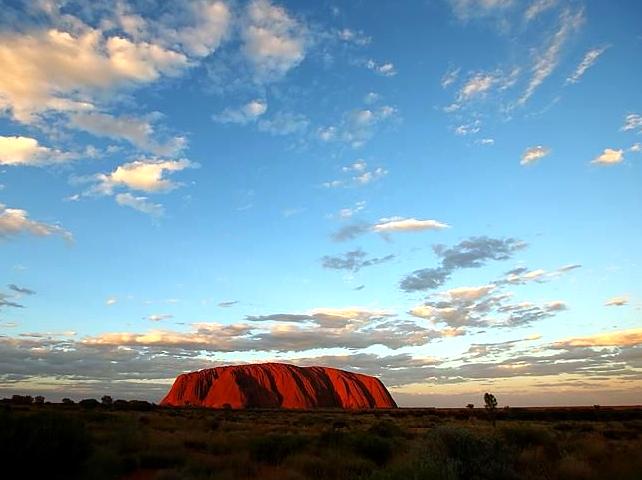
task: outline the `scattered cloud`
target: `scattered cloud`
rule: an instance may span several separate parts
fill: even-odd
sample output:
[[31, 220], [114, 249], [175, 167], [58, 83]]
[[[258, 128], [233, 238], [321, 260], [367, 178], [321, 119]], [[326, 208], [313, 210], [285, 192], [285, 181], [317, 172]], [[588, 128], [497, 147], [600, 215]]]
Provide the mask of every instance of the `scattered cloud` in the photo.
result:
[[173, 318], [173, 314], [152, 314], [148, 316], [147, 315], [146, 319], [154, 322], [159, 322], [165, 320], [167, 320]]
[[342, 167], [342, 172], [350, 175], [351, 176], [348, 180], [340, 179], [324, 182], [323, 186], [327, 188], [335, 188], [345, 186], [359, 186], [369, 184], [387, 175], [388, 171], [382, 167], [377, 167], [373, 169], [368, 169], [368, 165], [364, 160], [360, 159], [352, 164]]
[[5, 31], [0, 37], [0, 69], [3, 73], [0, 83], [0, 109], [10, 111], [14, 120], [23, 123], [33, 123], [34, 116], [51, 110], [66, 112], [93, 110], [92, 93], [130, 84], [153, 82], [163, 75], [175, 76], [190, 63], [185, 54], [149, 42], [136, 42], [124, 37], [104, 35], [102, 31], [83, 25], [79, 33], [73, 33], [54, 28], [26, 33]]
[[172, 160], [142, 159], [118, 166], [114, 171], [108, 174], [97, 174], [90, 179], [98, 182], [90, 188], [89, 193], [93, 194], [112, 195], [117, 187], [125, 187], [133, 190], [142, 191], [150, 193], [167, 192], [176, 188], [181, 185], [169, 179], [165, 176], [188, 168], [196, 166], [187, 159]]
[[222, 308], [228, 308], [233, 306], [239, 303], [239, 301], [238, 300], [235, 300], [231, 301], [223, 301], [218, 303], [217, 305]]
[[345, 219], [352, 218], [356, 214], [364, 210], [366, 206], [366, 201], [359, 201], [354, 204], [354, 206], [350, 207], [342, 208], [338, 214], [339, 218]]
[[457, 81], [459, 74], [461, 70], [460, 68], [454, 68], [450, 67], [442, 77], [440, 83], [442, 88], [446, 88]]
[[14, 284], [9, 284], [8, 287], [11, 290], [21, 295], [33, 295], [37, 293], [33, 290], [25, 287], [21, 287]]
[[567, 309], [565, 302], [559, 301], [553, 301], [538, 305], [530, 302], [512, 302], [512, 293], [499, 291], [500, 286], [495, 284], [489, 284], [476, 287], [460, 287], [431, 295], [426, 302], [413, 308], [409, 313], [413, 316], [428, 320], [435, 324], [442, 324], [455, 329], [462, 335], [467, 328], [511, 328], [529, 325], [537, 321], [552, 317], [558, 313]]
[[105, 113], [93, 112], [78, 112], [69, 116], [70, 126], [89, 133], [99, 137], [104, 137], [116, 140], [125, 140], [139, 149], [156, 155], [173, 157], [179, 154], [186, 146], [186, 137], [178, 136], [160, 144], [154, 137], [156, 133], [153, 121], [159, 115], [148, 115], [147, 117], [117, 116]]
[[618, 347], [642, 345], [642, 328], [635, 328], [633, 329], [623, 330], [600, 333], [583, 337], [578, 337], [566, 339], [556, 343], [558, 347], [597, 347], [601, 346], [606, 347], [611, 346]]
[[479, 17], [483, 17], [496, 14], [501, 13], [513, 5], [513, 0], [448, 0], [451, 6], [455, 15], [462, 21], [467, 21]]
[[629, 301], [629, 297], [627, 295], [624, 295], [620, 296], [616, 296], [609, 299], [605, 302], [605, 306], [622, 306], [627, 305]]
[[608, 166], [617, 164], [621, 163], [624, 159], [624, 153], [622, 149], [616, 149], [606, 148], [602, 153], [589, 163], [602, 166]]
[[337, 256], [331, 256], [327, 255], [321, 258], [321, 262], [323, 267], [328, 269], [345, 270], [356, 272], [363, 268], [380, 264], [391, 260], [395, 258], [395, 255], [391, 254], [384, 257], [376, 258], [367, 258], [367, 253], [359, 248]]
[[367, 68], [382, 76], [391, 77], [397, 75], [396, 69], [393, 63], [384, 63], [380, 64], [371, 59], [366, 62]]
[[5, 239], [22, 234], [29, 234], [41, 237], [55, 235], [59, 235], [69, 242], [73, 242], [73, 235], [60, 226], [36, 221], [30, 219], [27, 211], [21, 209], [7, 208], [5, 204], [0, 204], [0, 239]]
[[308, 40], [308, 32], [306, 26], [290, 15], [283, 7], [277, 6], [266, 0], [253, 0], [248, 4], [245, 14], [244, 24], [241, 30], [241, 35], [243, 42], [243, 51], [255, 69], [255, 76], [261, 80], [277, 79], [283, 76], [290, 70], [295, 67], [304, 59], [306, 47]]
[[105, 302], [106, 305], [109, 306], [115, 305], [118, 301], [119, 300], [115, 297], [109, 297]]
[[220, 113], [212, 116], [212, 119], [220, 123], [233, 123], [242, 125], [253, 122], [266, 113], [267, 109], [267, 104], [264, 100], [256, 99], [251, 101], [239, 108], [227, 108]]
[[536, 162], [542, 158], [550, 154], [551, 150], [550, 148], [539, 145], [539, 146], [530, 147], [526, 149], [522, 155], [521, 160], [519, 164], [525, 166], [530, 165]]
[[164, 207], [160, 204], [150, 202], [147, 197], [141, 196], [135, 196], [128, 192], [126, 193], [119, 193], [115, 196], [115, 200], [118, 205], [129, 207], [146, 214], [156, 217], [160, 217], [164, 215]]
[[369, 141], [377, 130], [384, 124], [393, 121], [398, 120], [398, 111], [396, 107], [389, 105], [381, 105], [376, 107], [357, 109], [345, 113], [339, 123], [335, 125], [324, 126], [317, 129], [317, 137], [323, 142], [341, 142], [349, 144], [354, 148], [359, 148]]
[[270, 118], [262, 118], [258, 123], [258, 130], [273, 135], [287, 135], [303, 133], [307, 130], [310, 123], [309, 119], [305, 115], [291, 112], [279, 112]]
[[40, 145], [37, 139], [21, 136], [0, 136], [0, 165], [13, 166], [39, 166], [65, 163], [79, 157], [75, 154], [70, 152], [65, 152]]
[[439, 230], [449, 228], [449, 225], [435, 220], [419, 220], [414, 218], [393, 217], [389, 218], [382, 218], [377, 224], [373, 225], [372, 230], [379, 233], [408, 232], [430, 230]]
[[471, 122], [457, 126], [454, 131], [456, 135], [464, 136], [478, 133], [481, 129], [481, 121], [477, 119]]
[[341, 41], [352, 43], [356, 45], [363, 46], [370, 44], [373, 39], [361, 31], [356, 31], [348, 28], [344, 28], [337, 31], [337, 35]]
[[625, 118], [625, 122], [621, 130], [624, 131], [636, 130], [639, 129], [638, 133], [642, 133], [642, 116], [638, 114], [633, 113], [629, 114]]
[[543, 283], [557, 277], [581, 267], [579, 264], [570, 264], [561, 267], [555, 270], [549, 271], [542, 269], [529, 270], [527, 267], [518, 267], [506, 273], [506, 277], [497, 283], [506, 283], [516, 285], [522, 285], [531, 282]]
[[523, 242], [512, 238], [496, 239], [498, 238], [482, 237], [471, 237], [452, 247], [447, 247], [443, 245], [433, 245], [433, 252], [441, 259], [439, 267], [433, 268], [426, 268], [415, 271], [403, 278], [400, 284], [401, 289], [408, 292], [428, 290], [437, 288], [446, 282], [454, 271], [465, 268], [479, 268], [490, 260], [506, 260], [512, 257], [513, 253], [522, 249], [527, 245]]
[[601, 47], [589, 50], [585, 55], [583, 59], [577, 67], [573, 74], [569, 76], [566, 80], [566, 84], [573, 84], [578, 82], [588, 69], [592, 67], [597, 60], [604, 52], [608, 47]]
[[534, 65], [531, 70], [532, 75], [526, 89], [518, 101], [518, 104], [522, 105], [526, 103], [535, 92], [540, 85], [553, 73], [559, 62], [563, 46], [570, 35], [579, 29], [584, 20], [584, 13], [581, 9], [574, 12], [567, 10], [562, 13], [560, 20], [560, 25], [558, 29], [549, 41], [546, 47], [543, 51], [536, 53]]
[[530, 22], [543, 13], [557, 5], [557, 0], [533, 0], [532, 2], [526, 10], [524, 14], [524, 17], [527, 22]]

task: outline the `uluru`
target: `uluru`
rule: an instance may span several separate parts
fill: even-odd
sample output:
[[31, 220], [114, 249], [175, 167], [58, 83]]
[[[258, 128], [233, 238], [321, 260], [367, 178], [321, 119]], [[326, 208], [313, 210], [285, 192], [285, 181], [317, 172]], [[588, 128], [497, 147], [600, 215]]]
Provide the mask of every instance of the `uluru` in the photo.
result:
[[331, 408], [356, 409], [397, 408], [396, 403], [382, 382], [375, 377], [321, 366], [303, 367], [281, 363], [266, 363], [218, 367], [178, 375], [168, 394], [161, 400], [161, 405], [170, 406], [190, 406], [216, 408], [275, 408], [298, 409]]

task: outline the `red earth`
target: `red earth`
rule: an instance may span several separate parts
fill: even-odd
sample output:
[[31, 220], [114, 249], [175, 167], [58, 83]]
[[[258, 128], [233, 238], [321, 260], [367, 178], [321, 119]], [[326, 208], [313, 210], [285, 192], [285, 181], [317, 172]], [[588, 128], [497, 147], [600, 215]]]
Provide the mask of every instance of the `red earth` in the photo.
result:
[[326, 367], [298, 367], [290, 364], [272, 363], [218, 367], [179, 375], [168, 393], [161, 401], [161, 405], [172, 406], [193, 406], [217, 408], [278, 408], [301, 409], [324, 408], [363, 409], [382, 408], [397, 408], [396, 404], [389, 392], [380, 380], [374, 377]]

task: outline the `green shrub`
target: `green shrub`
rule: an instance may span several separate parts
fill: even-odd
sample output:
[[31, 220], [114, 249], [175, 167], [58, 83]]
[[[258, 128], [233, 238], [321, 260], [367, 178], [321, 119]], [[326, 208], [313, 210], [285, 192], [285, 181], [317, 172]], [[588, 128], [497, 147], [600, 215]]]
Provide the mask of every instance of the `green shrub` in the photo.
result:
[[297, 435], [293, 435], [271, 434], [263, 437], [252, 439], [249, 445], [250, 455], [255, 461], [272, 465], [280, 465], [288, 456], [300, 451], [304, 448], [307, 442], [307, 438]]
[[394, 453], [393, 442], [388, 438], [383, 438], [377, 435], [363, 432], [358, 432], [350, 435], [350, 443], [353, 450], [358, 455], [371, 461], [379, 466], [385, 465], [390, 459]]
[[372, 425], [368, 430], [371, 433], [380, 437], [387, 438], [395, 438], [404, 436], [405, 434], [404, 430], [398, 425], [390, 420], [379, 420]]
[[457, 478], [468, 480], [496, 480], [517, 478], [513, 471], [514, 459], [509, 450], [498, 438], [474, 433], [470, 429], [446, 426], [441, 426], [434, 429], [428, 436], [429, 453], [436, 455], [445, 467], [452, 468]]

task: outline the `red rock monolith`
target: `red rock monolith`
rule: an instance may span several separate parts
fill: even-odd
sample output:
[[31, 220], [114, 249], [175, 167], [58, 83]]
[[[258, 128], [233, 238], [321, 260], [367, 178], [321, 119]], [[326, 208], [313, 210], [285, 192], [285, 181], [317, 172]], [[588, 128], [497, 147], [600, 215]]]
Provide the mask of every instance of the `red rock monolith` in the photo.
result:
[[326, 408], [361, 409], [384, 408], [397, 408], [396, 404], [389, 392], [380, 380], [374, 377], [327, 367], [298, 367], [290, 364], [272, 363], [243, 365], [218, 367], [179, 375], [168, 393], [161, 401], [161, 405], [172, 406], [193, 406], [217, 408], [278, 408], [301, 409]]

